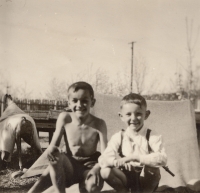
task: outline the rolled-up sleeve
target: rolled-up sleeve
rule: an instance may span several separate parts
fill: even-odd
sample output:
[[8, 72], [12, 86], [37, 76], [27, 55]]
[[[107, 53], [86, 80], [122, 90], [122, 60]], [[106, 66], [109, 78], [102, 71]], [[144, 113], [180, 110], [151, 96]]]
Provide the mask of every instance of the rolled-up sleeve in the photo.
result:
[[121, 132], [117, 132], [119, 133], [114, 134], [111, 138], [109, 142], [107, 147], [103, 153], [99, 158], [98, 161], [101, 168], [110, 167], [108, 166], [113, 166], [113, 163], [116, 158], [117, 160], [118, 154], [118, 150], [121, 143]]
[[140, 155], [140, 162], [142, 165], [146, 165], [150, 166], [155, 167], [165, 166], [167, 163], [167, 156], [164, 149], [163, 144], [162, 136], [156, 136], [156, 135], [151, 137], [149, 143], [151, 148], [153, 152], [149, 154], [145, 155]]

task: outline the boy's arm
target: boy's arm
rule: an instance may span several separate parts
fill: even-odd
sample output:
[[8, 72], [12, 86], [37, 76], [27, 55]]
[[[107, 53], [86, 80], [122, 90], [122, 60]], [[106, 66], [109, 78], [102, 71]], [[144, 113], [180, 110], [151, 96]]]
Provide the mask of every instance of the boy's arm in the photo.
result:
[[101, 122], [99, 130], [99, 137], [100, 143], [101, 153], [103, 153], [107, 146], [107, 128], [106, 124], [104, 120], [101, 120]]
[[66, 124], [66, 120], [67, 114], [66, 112], [61, 112], [63, 113], [60, 113], [57, 119], [56, 124], [56, 129], [53, 136], [52, 140], [50, 144], [52, 146], [57, 146], [57, 148], [60, 144], [61, 139], [64, 131], [64, 125]]
[[[99, 130], [99, 139], [101, 151], [102, 154], [106, 148], [107, 144], [107, 127], [105, 121], [101, 120], [100, 119], [101, 123], [98, 124]], [[91, 175], [92, 176], [95, 176], [96, 182], [96, 183], [99, 187], [100, 183], [100, 166], [98, 162], [88, 173], [86, 179], [89, 179]]]
[[107, 147], [103, 153], [99, 158], [98, 160], [101, 167], [102, 168], [108, 167], [110, 166], [114, 166], [114, 160], [116, 160], [117, 159], [118, 151], [121, 141], [121, 134], [119, 131], [118, 133], [114, 134], [111, 138], [109, 142]]
[[167, 156], [165, 152], [165, 150], [163, 146], [163, 142], [161, 134], [160, 136], [156, 135], [152, 135], [150, 138], [150, 139], [149, 143], [152, 150], [152, 153], [145, 155], [141, 155], [139, 156], [139, 160], [142, 165], [146, 165], [154, 167], [165, 166], [167, 163]]
[[[102, 121], [98, 124], [99, 130], [99, 138], [101, 153], [103, 153], [106, 148], [107, 144], [107, 128], [106, 124], [104, 120], [99, 120]], [[99, 163], [98, 163], [92, 168], [95, 169], [100, 169]]]
[[63, 112], [59, 114], [56, 124], [56, 129], [53, 136], [52, 140], [48, 148], [47, 149], [48, 153], [47, 153], [49, 160], [53, 161], [57, 159], [56, 158], [55, 156], [58, 151], [59, 153], [58, 145], [59, 147], [60, 143], [64, 130], [64, 126], [66, 123], [68, 115], [66, 112]]

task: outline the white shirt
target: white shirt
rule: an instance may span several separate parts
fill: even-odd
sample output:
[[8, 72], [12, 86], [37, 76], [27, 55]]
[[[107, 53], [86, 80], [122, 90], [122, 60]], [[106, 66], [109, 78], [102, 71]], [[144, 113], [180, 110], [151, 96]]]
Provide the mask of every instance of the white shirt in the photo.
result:
[[[146, 137], [147, 129], [144, 125], [141, 130], [139, 132], [135, 133], [128, 127], [124, 133], [123, 137], [122, 146], [122, 153], [125, 157], [128, 156], [133, 153], [140, 155], [140, 162], [131, 162], [133, 166], [142, 166], [147, 165], [153, 167], [165, 166], [167, 162], [167, 156], [164, 149], [162, 140], [162, 136], [157, 134], [153, 131], [151, 131], [149, 140], [149, 144], [153, 152], [149, 154], [148, 147], [148, 143]], [[111, 138], [106, 149], [105, 150], [98, 160], [101, 167], [103, 168], [107, 167], [112, 166], [115, 159], [119, 158], [118, 151], [121, 143], [122, 137], [121, 132], [123, 131], [118, 131], [120, 132], [114, 134]]]

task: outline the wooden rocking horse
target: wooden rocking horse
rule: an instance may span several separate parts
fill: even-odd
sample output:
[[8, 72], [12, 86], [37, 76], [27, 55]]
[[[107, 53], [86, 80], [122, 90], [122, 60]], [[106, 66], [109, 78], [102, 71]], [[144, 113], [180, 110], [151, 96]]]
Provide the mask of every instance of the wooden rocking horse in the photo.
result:
[[23, 170], [23, 166], [21, 152], [22, 151], [21, 144], [21, 139], [22, 139], [28, 144], [29, 144], [34, 152], [34, 155], [38, 156], [42, 154], [42, 150], [39, 141], [36, 128], [35, 123], [32, 117], [31, 117], [19, 108], [13, 101], [11, 95], [6, 94], [3, 98], [2, 112], [0, 120], [0, 144], [1, 160], [5, 161], [6, 162], [10, 162], [14, 147], [15, 143], [17, 146], [17, 150], [19, 158], [19, 166], [21, 173]]

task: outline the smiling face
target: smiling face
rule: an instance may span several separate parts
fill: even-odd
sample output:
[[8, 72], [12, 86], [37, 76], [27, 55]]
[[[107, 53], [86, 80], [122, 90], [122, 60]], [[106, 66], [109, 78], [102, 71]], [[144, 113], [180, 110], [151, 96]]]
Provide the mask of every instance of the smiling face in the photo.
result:
[[133, 103], [126, 103], [125, 105], [124, 103], [121, 109], [121, 112], [119, 114], [120, 117], [123, 122], [131, 129], [136, 132], [140, 130], [143, 127], [144, 121], [145, 120], [147, 119], [150, 113], [149, 111], [146, 111], [146, 107], [145, 106], [141, 106], [137, 104]]
[[84, 89], [80, 89], [76, 91], [75, 91], [72, 89], [70, 89], [69, 97], [68, 98], [69, 108], [74, 112], [78, 119], [79, 118], [85, 118], [89, 115], [90, 111], [90, 107], [92, 107], [94, 105], [95, 101], [95, 99], [92, 99], [89, 91]]

